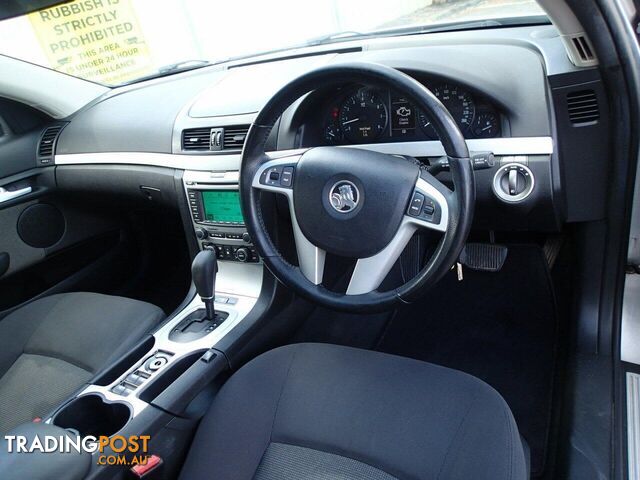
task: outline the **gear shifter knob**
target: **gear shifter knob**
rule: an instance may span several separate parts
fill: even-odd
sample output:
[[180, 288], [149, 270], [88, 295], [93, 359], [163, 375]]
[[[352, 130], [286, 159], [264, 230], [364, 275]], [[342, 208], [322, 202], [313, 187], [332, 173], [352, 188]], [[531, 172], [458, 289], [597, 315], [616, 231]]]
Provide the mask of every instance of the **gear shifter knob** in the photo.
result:
[[214, 305], [215, 295], [215, 282], [218, 269], [217, 258], [215, 252], [211, 250], [204, 250], [197, 254], [193, 261], [191, 269], [192, 271], [192, 278], [198, 294], [204, 302], [208, 319], [213, 319], [215, 315]]

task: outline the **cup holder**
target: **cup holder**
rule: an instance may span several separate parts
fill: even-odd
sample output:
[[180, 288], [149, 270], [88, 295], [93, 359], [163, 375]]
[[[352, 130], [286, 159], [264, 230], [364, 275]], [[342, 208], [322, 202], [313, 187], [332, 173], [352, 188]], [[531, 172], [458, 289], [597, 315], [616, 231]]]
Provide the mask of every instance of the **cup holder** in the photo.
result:
[[122, 403], [108, 403], [101, 396], [94, 394], [90, 394], [76, 398], [66, 405], [57, 413], [53, 419], [53, 424], [62, 428], [66, 428], [77, 430], [82, 437], [89, 436], [110, 436], [122, 429], [128, 421], [131, 415], [131, 411], [129, 407]]

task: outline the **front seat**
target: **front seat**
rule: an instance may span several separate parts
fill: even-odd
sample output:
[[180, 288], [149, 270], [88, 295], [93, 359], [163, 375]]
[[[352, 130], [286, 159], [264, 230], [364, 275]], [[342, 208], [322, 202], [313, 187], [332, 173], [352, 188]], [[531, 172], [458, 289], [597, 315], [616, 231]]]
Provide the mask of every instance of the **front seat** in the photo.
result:
[[67, 293], [46, 297], [32, 302], [14, 311], [0, 322], [0, 425], [1, 435], [18, 425], [46, 415], [90, 379], [99, 370], [123, 354], [164, 317], [164, 313], [158, 307], [139, 301], [124, 298], [91, 293]]
[[201, 423], [181, 474], [181, 479], [249, 480], [340, 479], [426, 479], [523, 480], [527, 478], [525, 456], [514, 418], [502, 397], [484, 382], [461, 372], [414, 360], [381, 353], [331, 345], [301, 344], [276, 349], [257, 358], [238, 371], [225, 385]]

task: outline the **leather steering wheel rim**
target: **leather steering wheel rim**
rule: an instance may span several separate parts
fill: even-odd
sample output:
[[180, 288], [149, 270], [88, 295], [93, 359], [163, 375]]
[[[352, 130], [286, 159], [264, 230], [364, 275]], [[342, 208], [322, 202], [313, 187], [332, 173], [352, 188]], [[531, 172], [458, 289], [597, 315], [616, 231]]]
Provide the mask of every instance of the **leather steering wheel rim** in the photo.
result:
[[[399, 303], [409, 303], [418, 298], [446, 274], [457, 260], [466, 240], [471, 227], [475, 202], [475, 186], [473, 169], [466, 143], [454, 119], [440, 101], [424, 86], [404, 73], [387, 66], [365, 63], [347, 63], [320, 68], [304, 74], [286, 85], [271, 98], [259, 113], [248, 133], [243, 151], [240, 175], [240, 199], [247, 229], [265, 265], [279, 281], [307, 299], [327, 307], [344, 311], [372, 312], [386, 310]], [[447, 155], [454, 188], [451, 192], [423, 169], [419, 169], [419, 177], [443, 192], [446, 198], [447, 227], [433, 255], [417, 276], [398, 288], [382, 292], [375, 290], [364, 293], [350, 295], [334, 292], [309, 280], [299, 267], [288, 262], [284, 259], [268, 234], [262, 213], [258, 175], [265, 177], [264, 165], [275, 157], [264, 153], [267, 139], [275, 124], [286, 109], [305, 94], [331, 84], [340, 85], [350, 83], [389, 89], [406, 96], [429, 116]], [[346, 147], [325, 147], [343, 149], [340, 155], [345, 156]], [[297, 178], [294, 173], [293, 189]]]

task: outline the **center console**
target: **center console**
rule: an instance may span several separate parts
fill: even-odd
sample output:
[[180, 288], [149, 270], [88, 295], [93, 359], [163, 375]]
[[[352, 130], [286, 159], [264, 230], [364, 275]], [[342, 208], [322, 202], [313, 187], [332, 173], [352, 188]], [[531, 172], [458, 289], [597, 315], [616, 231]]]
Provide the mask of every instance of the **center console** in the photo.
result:
[[[43, 424], [62, 428], [82, 436], [93, 435], [109, 436], [157, 432], [176, 418], [190, 418], [186, 409], [203, 388], [228, 371], [230, 367], [228, 352], [235, 339], [246, 333], [240, 323], [254, 321], [257, 315], [253, 309], [258, 306], [263, 287], [263, 267], [247, 233], [240, 208], [238, 188], [238, 172], [185, 171], [183, 179], [184, 192], [190, 208], [190, 218], [200, 249], [192, 263], [192, 276], [195, 290], [179, 309], [125, 356], [102, 372], [59, 408], [44, 419]], [[102, 467], [93, 461], [89, 478], [97, 478]], [[194, 427], [195, 423], [185, 420], [179, 429], [171, 428], [170, 432]], [[161, 446], [154, 446], [154, 453], [163, 451], [165, 444], [159, 439]]]

